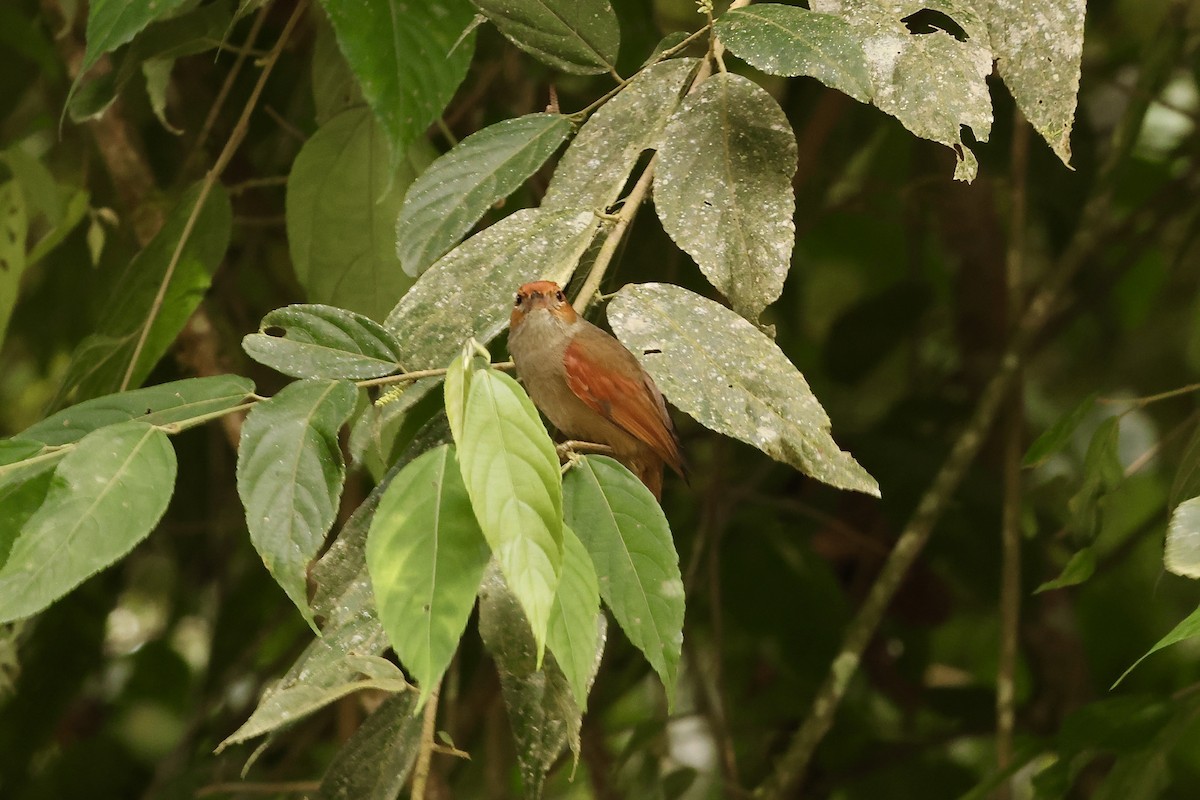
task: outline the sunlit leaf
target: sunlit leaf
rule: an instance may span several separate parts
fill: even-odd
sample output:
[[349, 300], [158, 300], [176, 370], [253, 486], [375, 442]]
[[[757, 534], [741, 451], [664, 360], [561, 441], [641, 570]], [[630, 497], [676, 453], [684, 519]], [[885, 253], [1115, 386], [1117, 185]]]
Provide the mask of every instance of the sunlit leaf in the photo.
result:
[[1064, 447], [1083, 420], [1087, 418], [1094, 406], [1097, 395], [1093, 393], [1085, 398], [1078, 406], [1062, 417], [1036, 438], [1023, 457], [1023, 465], [1027, 467], [1037, 465]]
[[431, 158], [429, 147], [420, 143], [392, 166], [386, 139], [374, 116], [365, 108], [352, 108], [327, 121], [300, 149], [288, 178], [286, 204], [288, 242], [295, 272], [310, 301], [342, 307], [381, 321], [413, 281], [401, 270], [395, 251], [394, 226], [407, 186]]
[[421, 743], [422, 719], [416, 713], [416, 693], [404, 692], [388, 698], [371, 714], [337, 752], [323, 777], [317, 795], [320, 800], [394, 800], [406, 782]]
[[1192, 578], [1200, 578], [1200, 497], [1194, 497], [1179, 504], [1172, 512], [1167, 533], [1165, 549], [1165, 565], [1170, 572]]
[[[420, 2], [383, 2], [361, 3], [354, 0], [321, 0], [332, 24], [341, 50], [358, 79], [360, 89], [385, 130], [392, 164], [397, 166], [407, 150], [439, 116], [465, 76], [474, 50], [474, 33], [458, 41], [474, 16], [469, 0], [424, 0]], [[396, 206], [386, 227], [389, 243], [394, 230]], [[381, 151], [376, 155], [388, 164], [389, 153]]]
[[625, 286], [609, 306], [608, 319], [621, 341], [633, 351], [672, 404], [713, 430], [751, 444], [770, 456], [832, 486], [879, 496], [878, 483], [847, 453], [839, 449], [829, 433], [831, 422], [803, 377], [771, 339], [731, 310], [679, 287], [666, 284], [645, 284]]
[[794, 236], [792, 176], [796, 170], [797, 147], [790, 123], [770, 94], [745, 77], [722, 73], [708, 80], [684, 100], [663, 134], [654, 186], [655, 207], [665, 230], [680, 247], [695, 259], [709, 281], [729, 299], [734, 309], [751, 320], [779, 296], [790, 266]]
[[238, 492], [244, 505], [251, 539], [270, 572], [311, 625], [314, 616], [307, 602], [307, 567], [321, 547], [336, 515], [345, 473], [337, 432], [353, 411], [358, 389], [349, 382], [306, 380], [290, 384], [272, 398], [253, 407], [243, 426], [238, 454], [237, 475]]
[[600, 610], [600, 598], [596, 573], [589, 552], [568, 525], [564, 525], [562, 574], [551, 615], [547, 636], [547, 645], [568, 680], [580, 709], [586, 710], [588, 693], [603, 644], [603, 639], [599, 638], [596, 623]]
[[657, 149], [668, 119], [677, 108], [686, 83], [699, 63], [697, 59], [674, 59], [651, 67], [639, 74], [615, 97], [594, 113], [580, 130], [558, 164], [542, 202], [542, 208], [547, 210], [592, 212], [605, 210], [616, 201], [641, 153], [648, 149]]
[[729, 50], [768, 75], [809, 76], [862, 102], [869, 101], [871, 94], [870, 76], [861, 44], [848, 23], [839, 17], [773, 3], [762, 3], [728, 11], [716, 21], [715, 31]]
[[1066, 165], [1071, 161], [1070, 137], [1075, 114], [1079, 87], [1086, 0], [1010, 0], [1006, 2], [987, 2], [974, 4], [986, 21], [997, 69], [1024, 116]]
[[386, 375], [399, 369], [399, 343], [382, 325], [361, 314], [331, 306], [313, 304], [288, 306], [268, 313], [259, 324], [260, 333], [244, 336], [242, 343], [243, 349], [255, 360], [292, 377], [358, 380]]
[[393, 480], [382, 497], [372, 523], [366, 552], [378, 613], [396, 653], [421, 690], [418, 706], [423, 705], [447, 668], [467, 624], [490, 553], [472, 508], [452, 446], [441, 446], [412, 461]]
[[396, 230], [397, 252], [405, 272], [414, 277], [420, 274], [458, 242], [493, 204], [511, 194], [551, 156], [571, 132], [571, 122], [562, 114], [536, 113], [496, 123], [469, 136], [431, 165], [411, 186], [401, 208]]
[[531, 209], [517, 212], [473, 236], [446, 255], [422, 275], [391, 312], [385, 324], [401, 344], [401, 361], [408, 370], [445, 367], [457, 354], [464, 340], [470, 337], [486, 343], [507, 326], [516, 289], [530, 280], [548, 279], [565, 285], [597, 229], [598, 221], [592, 211], [555, 213]]
[[617, 56], [620, 32], [616, 16], [607, 0], [471, 0], [474, 4], [512, 42], [541, 61], [564, 72], [589, 74], [613, 71]]
[[589, 552], [598, 578], [600, 594], [631, 642], [642, 651], [665, 685], [668, 702], [673, 698], [677, 669], [681, 654], [685, 602], [678, 557], [665, 516], [649, 490], [621, 464], [604, 456], [585, 456], [564, 475], [564, 518]]
[[513, 378], [494, 370], [483, 370], [473, 375], [460, 436], [456, 441], [463, 478], [480, 527], [511, 590], [526, 613], [536, 644], [539, 664], [544, 649], [550, 617], [560, 579], [563, 557], [562, 487], [557, 453], [532, 402]]
[[37, 613], [96, 572], [119, 560], [152, 531], [164, 512], [174, 488], [176, 465], [174, 452], [165, 432], [143, 422], [131, 421], [101, 429], [86, 436], [58, 465], [43, 504], [25, 523], [10, 552], [8, 560], [0, 570], [0, 621], [9, 621]]

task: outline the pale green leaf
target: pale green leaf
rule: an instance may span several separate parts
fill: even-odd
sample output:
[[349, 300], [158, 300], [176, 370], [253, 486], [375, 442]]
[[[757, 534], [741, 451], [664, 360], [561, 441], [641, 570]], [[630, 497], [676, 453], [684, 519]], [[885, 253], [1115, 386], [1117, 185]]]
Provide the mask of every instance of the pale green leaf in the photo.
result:
[[29, 154], [20, 146], [12, 146], [0, 152], [0, 159], [11, 171], [13, 179], [20, 187], [26, 201], [28, 217], [32, 218], [40, 214], [51, 227], [59, 225], [63, 220], [66, 209], [64, 192], [69, 190], [59, 185], [50, 171], [42, 160]]
[[212, 275], [224, 256], [229, 242], [232, 214], [228, 195], [219, 184], [212, 188], [180, 254], [161, 305], [154, 301], [202, 189], [199, 183], [186, 190], [167, 216], [164, 226], [129, 265], [115, 286], [93, 333], [76, 348], [59, 391], [51, 405], [57, 407], [118, 390], [142, 328], [152, 309], [158, 309], [131, 378], [130, 387], [139, 386], [181, 331], [210, 286]]
[[608, 308], [609, 321], [622, 342], [634, 352], [667, 398], [706, 427], [753, 445], [772, 457], [830, 485], [879, 496], [878, 483], [847, 453], [840, 450], [830, 435], [830, 420], [798, 370], [771, 339], [731, 310], [672, 284], [626, 285]]
[[21, 280], [27, 266], [26, 249], [29, 221], [24, 194], [20, 185], [13, 179], [0, 185], [0, 343], [2, 343], [19, 293]]
[[729, 299], [734, 309], [752, 321], [779, 296], [789, 269], [795, 232], [793, 221], [794, 197], [791, 181], [796, 169], [797, 145], [788, 119], [769, 94], [747, 78], [732, 73], [713, 76], [685, 99], [664, 132], [654, 184], [655, 208], [667, 234], [695, 260], [711, 283]]
[[1169, 646], [1200, 635], [1200, 608], [1197, 608], [1161, 639], [1148, 651], [1135, 661], [1117, 680], [1113, 685], [1114, 689], [1134, 669], [1144, 660], [1151, 655]]
[[1067, 166], [1071, 160], [1070, 136], [1073, 125], [1079, 88], [1086, 0], [1010, 0], [975, 4], [986, 21], [997, 69], [1024, 116]]
[[418, 279], [389, 315], [386, 324], [402, 345], [401, 361], [409, 370], [445, 367], [459, 351], [463, 341], [471, 336], [481, 342], [488, 342], [507, 326], [516, 289], [530, 280], [547, 279], [565, 285], [597, 230], [598, 220], [591, 211], [559, 213], [531, 209], [519, 211], [475, 235], [444, 256]]
[[563, 555], [562, 572], [551, 615], [547, 636], [547, 646], [570, 684], [580, 710], [586, 710], [588, 694], [604, 644], [596, 625], [596, 620], [600, 612], [600, 598], [596, 572], [588, 551], [568, 525], [564, 525], [562, 530], [563, 540]]
[[404, 692], [388, 698], [370, 714], [341, 747], [326, 770], [316, 796], [321, 800], [395, 800], [405, 784], [421, 743], [422, 719], [416, 712], [416, 695], [412, 692]]
[[564, 518], [589, 552], [598, 577], [600, 594], [629, 639], [642, 652], [663, 681], [669, 703], [673, 697], [678, 665], [681, 655], [685, 602], [678, 557], [666, 518], [656, 500], [642, 482], [615, 460], [601, 456], [586, 456], [564, 475]]
[[408, 464], [392, 481], [382, 497], [372, 523], [365, 553], [380, 619], [401, 662], [420, 687], [418, 706], [423, 706], [450, 663], [468, 621], [490, 552], [472, 510], [453, 447], [446, 445], [430, 451]]
[[101, 56], [130, 41], [151, 22], [170, 13], [183, 4], [186, 0], [92, 0], [88, 6], [89, 10], [86, 34], [86, 48], [79, 72], [80, 77], [89, 71]]
[[871, 81], [861, 43], [848, 23], [839, 17], [773, 3], [762, 3], [728, 11], [716, 21], [715, 32], [729, 50], [763, 72], [774, 75], [809, 76], [862, 102], [870, 101]]
[[1194, 497], [1179, 504], [1172, 512], [1167, 533], [1165, 549], [1165, 565], [1168, 571], [1191, 578], [1200, 578], [1200, 497]]
[[296, 304], [270, 312], [260, 322], [259, 333], [246, 335], [241, 343], [245, 352], [257, 361], [292, 377], [358, 380], [385, 375], [400, 369], [399, 344], [385, 328], [366, 316], [340, 308], [317, 304], [300, 305]]
[[[27, 266], [33, 266], [59, 245], [87, 214], [90, 198], [89, 193], [81, 188], [71, 191], [65, 205], [63, 216], [31, 246], [27, 259]], [[92, 243], [89, 235], [89, 250]]]
[[237, 463], [237, 487], [244, 506], [251, 540], [271, 574], [308, 621], [313, 625], [313, 614], [307, 602], [307, 568], [320, 549], [336, 515], [345, 473], [337, 432], [353, 411], [358, 391], [351, 382], [305, 380], [288, 385], [275, 396], [254, 406], [243, 425]]
[[562, 488], [557, 453], [531, 400], [513, 378], [496, 371], [485, 369], [472, 377], [460, 438], [456, 440], [463, 478], [478, 522], [510, 588], [525, 611], [536, 643], [539, 664], [544, 650], [548, 625], [560, 578], [563, 558]]
[[393, 170], [384, 133], [368, 109], [358, 108], [345, 111], [328, 121], [305, 143], [295, 160], [287, 182], [286, 215], [289, 247], [296, 275], [311, 302], [343, 307], [381, 321], [413, 281], [401, 271], [394, 244], [394, 224], [407, 186], [428, 160], [428, 145], [417, 145]]
[[500, 122], [472, 134], [432, 164], [412, 185], [404, 199], [396, 229], [397, 252], [406, 274], [417, 276], [455, 245], [493, 205], [513, 192], [549, 158], [569, 135], [573, 126], [562, 114], [536, 113]]
[[141, 67], [145, 80], [147, 93], [152, 110], [162, 126], [172, 134], [181, 135], [183, 131], [171, 124], [166, 115], [167, 90], [170, 84], [171, 73], [175, 64], [175, 59], [150, 59], [142, 63]]
[[620, 33], [617, 18], [608, 0], [472, 0], [475, 6], [512, 42], [541, 61], [564, 72], [580, 74], [591, 74], [614, 71], [618, 51]]
[[443, 389], [445, 409], [448, 424], [454, 438], [461, 439], [468, 395], [472, 378], [479, 369], [488, 369], [490, 362], [490, 354], [485, 357], [486, 350], [480, 351], [480, 346], [472, 339], [468, 339], [464, 345], [460, 354], [451, 364], [445, 376]]
[[92, 575], [120, 559], [152, 531], [165, 511], [174, 487], [177, 460], [166, 433], [144, 422], [130, 421], [101, 429], [85, 436], [59, 463], [43, 503], [25, 523], [0, 573], [0, 622], [34, 615]]
[[[886, 5], [875, 0], [810, 0], [811, 11], [836, 15], [847, 21], [862, 42], [872, 86], [871, 102], [883, 111], [897, 118], [912, 134], [952, 147], [958, 157], [955, 178], [971, 182], [977, 171], [977, 159], [962, 141], [960, 127], [968, 126], [978, 141], [987, 142], [992, 122], [991, 100], [985, 78], [992, 73], [993, 55], [989, 45], [989, 33], [970, 6], [950, 0], [904, 0]], [[941, 29], [915, 36], [901, 20], [925, 8], [945, 13], [964, 30], [967, 38], [963, 42]]]
[[615, 203], [640, 155], [647, 149], [657, 149], [668, 120], [677, 108], [688, 81], [699, 63], [697, 59], [673, 59], [651, 67], [635, 76], [619, 94], [594, 113], [580, 130], [558, 164], [542, 202], [543, 210], [602, 212]]
[[[363, 94], [385, 130], [393, 165], [398, 165], [409, 148], [439, 116], [467, 73], [474, 48], [474, 34], [459, 38], [474, 16], [469, 0], [403, 0], [363, 3], [352, 0], [321, 0], [332, 24], [341, 50], [357, 78]], [[390, 242], [397, 208], [392, 213], [387, 229]], [[378, 153], [387, 164], [388, 153]]]

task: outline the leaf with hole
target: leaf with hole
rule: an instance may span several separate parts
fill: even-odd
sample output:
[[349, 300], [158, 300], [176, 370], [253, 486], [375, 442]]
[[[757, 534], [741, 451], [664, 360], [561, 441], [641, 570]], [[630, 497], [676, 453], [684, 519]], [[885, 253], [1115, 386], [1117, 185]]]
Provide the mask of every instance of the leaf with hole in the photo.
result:
[[650, 283], [623, 287], [608, 308], [609, 321], [621, 341], [634, 352], [665, 395], [673, 404], [709, 429], [740, 440], [828, 485], [879, 496], [878, 483], [847, 453], [839, 449], [830, 434], [830, 420], [803, 377], [774, 342], [745, 319], [721, 305], [674, 285]]
[[237, 465], [237, 487], [244, 506], [251, 540], [270, 572], [310, 624], [315, 626], [307, 597], [307, 573], [309, 564], [319, 551], [334, 520], [346, 473], [337, 434], [354, 409], [358, 391], [352, 383], [311, 379], [290, 384], [273, 397], [254, 406], [243, 425]]
[[363, 315], [344, 309], [318, 304], [288, 306], [268, 313], [260, 323], [259, 333], [246, 335], [241, 343], [245, 352], [257, 361], [290, 377], [359, 380], [386, 375], [400, 369], [399, 356], [400, 345], [382, 325]]

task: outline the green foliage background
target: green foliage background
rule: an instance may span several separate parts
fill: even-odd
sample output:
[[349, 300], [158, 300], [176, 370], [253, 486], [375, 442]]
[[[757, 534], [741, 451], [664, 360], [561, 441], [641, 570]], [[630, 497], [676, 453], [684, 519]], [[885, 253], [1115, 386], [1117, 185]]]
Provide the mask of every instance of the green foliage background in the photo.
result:
[[[562, 156], [575, 114], [706, 21], [690, 0], [627, 0], [576, 2], [574, 22], [535, 17], [530, 39], [502, 3], [476, 2], [493, 20], [465, 34], [476, 8], [465, 2], [172, 2], [155, 5], [14, 0], [0, 6], [0, 435], [0, 496], [0, 556], [40, 570], [1, 575], [0, 794], [6, 798], [251, 796], [390, 797], [405, 789], [423, 740], [421, 701], [438, 710], [439, 742], [472, 758], [433, 752], [426, 797], [512, 797], [543, 782], [546, 797], [987, 797], [1189, 798], [1200, 781], [1198, 606], [1195, 541], [1200, 447], [1195, 384], [1200, 368], [1200, 13], [1188, 2], [1092, 2], [1087, 15], [1075, 127], [1039, 115], [1071, 101], [1069, 68], [1037, 69], [1005, 57], [1027, 20], [1082, 9], [1067, 2], [905, 4], [906, 23], [856, 1], [814, 41], [841, 55], [756, 38], [746, 19], [764, 4], [717, 17], [727, 71], [703, 91], [725, 93], [755, 182], [751, 234], [795, 246], [760, 276], [721, 248], [719, 221], [687, 203], [719, 182], [720, 160], [678, 144], [707, 125], [699, 92], [671, 119], [646, 116], [638, 128], [612, 108], [642, 109], [632, 90], [608, 99]], [[602, 583], [549, 624], [549, 651], [599, 592], [611, 610], [597, 631], [605, 650], [579, 722], [587, 659], [539, 662], [542, 642], [482, 549], [470, 508], [478, 488], [434, 477], [456, 466], [435, 375], [377, 409], [350, 382], [448, 366], [466, 336], [491, 337], [515, 286], [487, 282], [493, 258], [584, 276], [601, 248], [590, 209], [616, 212], [646, 164], [644, 136], [669, 129], [650, 197], [621, 242], [599, 288], [620, 293], [605, 309], [619, 336], [647, 352], [646, 325], [679, 319], [695, 349], [764, 382], [743, 394], [687, 361], [649, 366], [676, 406], [692, 479], [669, 480], [664, 500], [687, 602], [681, 655], [645, 653], [680, 609], [669, 602], [640, 634]], [[405, 533], [371, 526], [381, 486], [404, 464], [417, 524], [460, 529], [463, 594], [482, 581], [478, 611], [427, 647], [455, 652], [438, 696], [411, 691], [373, 614], [365, 539]], [[585, 531], [628, 475], [599, 459], [568, 473], [564, 530], [575, 569], [626, 533]], [[791, 406], [806, 380], [848, 453], [841, 482], [735, 414], [762, 399], [802, 431], [822, 428], [821, 408]], [[935, 66], [880, 85], [857, 47], [881, 30]], [[112, 486], [144, 501], [99, 513], [122, 524], [92, 532], [90, 510]], [[1065, 276], [1035, 327], [1018, 329], [1019, 307]], [[646, 548], [661, 545], [658, 512], [631, 500]], [[79, 401], [195, 377], [186, 397], [154, 388], [72, 410]], [[290, 466], [307, 499], [280, 498], [270, 465]], [[495, 172], [495, 185], [451, 203], [438, 193]], [[772, 334], [796, 376], [751, 324], [684, 291], [722, 302]], [[104, 543], [104, 563], [74, 563], [88, 532]], [[994, 375], [1019, 362], [1019, 392], [994, 393]], [[918, 560], [878, 578], [898, 539]], [[840, 702], [826, 732], [812, 703], [832, 689]], [[441, 674], [440, 656], [405, 665], [408, 679]], [[999, 405], [995, 425], [971, 422], [980, 397]], [[997, 744], [997, 692], [1016, 720]], [[654, 69], [683, 83], [693, 68], [676, 59]], [[1002, 519], [1019, 546], [1003, 570]], [[964, 428], [979, 454], [956, 460]], [[1016, 650], [1010, 671], [1001, 655], [1005, 629]], [[1006, 574], [1017, 614], [1000, 611]], [[300, 509], [280, 541], [280, 509]], [[431, 266], [472, 229], [487, 231]], [[795, 159], [795, 175], [758, 167]], [[434, 160], [462, 139], [458, 162]], [[412, 602], [374, 592], [384, 609]], [[1038, 129], [1016, 119], [1015, 94]], [[407, 196], [419, 214], [397, 226]], [[1015, 335], [1020, 362], [1001, 358]], [[683, 56], [706, 56], [704, 35]], [[911, 531], [930, 521], [928, 546]], [[439, 487], [422, 496], [412, 475]]]

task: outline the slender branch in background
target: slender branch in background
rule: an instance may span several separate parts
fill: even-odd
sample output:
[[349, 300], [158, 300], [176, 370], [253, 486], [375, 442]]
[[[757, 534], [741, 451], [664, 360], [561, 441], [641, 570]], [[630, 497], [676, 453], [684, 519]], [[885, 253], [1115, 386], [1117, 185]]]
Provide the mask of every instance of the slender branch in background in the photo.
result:
[[[1133, 100], [1126, 109], [1097, 176], [1097, 188], [1085, 206], [1072, 241], [1053, 266], [1024, 311], [992, 377], [984, 387], [972, 415], [901, 534], [863, 604], [847, 628], [841, 648], [814, 699], [812, 707], [772, 772], [754, 792], [759, 800], [782, 798], [791, 786], [802, 781], [818, 744], [829, 730], [865, 650], [880, 623], [888, 605], [927, 542], [933, 528], [968, 470], [1010, 391], [1021, 362], [1044, 329], [1062, 295], [1081, 268], [1107, 243], [1110, 234], [1122, 227], [1125, 220], [1114, 220], [1111, 186], [1112, 175], [1132, 149], [1149, 103]], [[1183, 43], [1182, 5], [1176, 5], [1166, 17], [1139, 79], [1145, 90], [1140, 97], [1154, 97], [1172, 72]]]
[[426, 703], [421, 736], [421, 743], [414, 769], [411, 794], [412, 800], [424, 800], [430, 771], [431, 758], [435, 745], [434, 739], [441, 684], [440, 680], [433, 687]]
[[1131, 410], [1135, 408], [1141, 408], [1152, 403], [1200, 391], [1200, 383], [1195, 383], [1174, 389], [1147, 396], [1135, 398], [1099, 398], [1097, 402], [1102, 404], [1129, 405]]
[[[1003, 503], [1001, 525], [1001, 580], [1000, 603], [1001, 628], [996, 687], [996, 751], [997, 769], [1003, 771], [1010, 765], [1013, 755], [1012, 737], [1015, 725], [1015, 669], [1018, 645], [1021, 603], [1020, 583], [1022, 484], [1021, 469], [1025, 423], [1023, 400], [1023, 370], [1018, 366], [1007, 403], [1002, 430]], [[1019, 317], [1024, 299], [1022, 290], [1024, 269], [1029, 141], [1029, 126], [1018, 109], [1014, 118], [1010, 170], [1010, 214], [1006, 263], [1007, 314], [1010, 327]], [[1006, 782], [997, 789], [996, 800], [1007, 800], [1011, 797], [1010, 784]]]
[[151, 328], [158, 314], [175, 271], [210, 192], [245, 137], [251, 116], [260, 98], [266, 83], [285, 45], [307, 6], [306, 0], [299, 0], [272, 50], [263, 63], [262, 71], [230, 136], [212, 168], [207, 173], [195, 203], [172, 255], [139, 336], [120, 386], [121, 391], [128, 389], [137, 363], [143, 350]]

